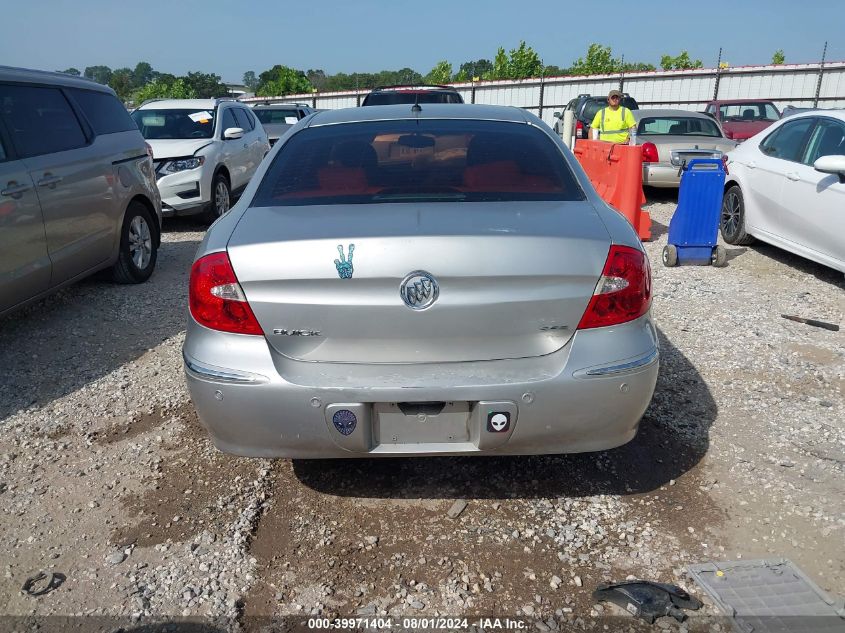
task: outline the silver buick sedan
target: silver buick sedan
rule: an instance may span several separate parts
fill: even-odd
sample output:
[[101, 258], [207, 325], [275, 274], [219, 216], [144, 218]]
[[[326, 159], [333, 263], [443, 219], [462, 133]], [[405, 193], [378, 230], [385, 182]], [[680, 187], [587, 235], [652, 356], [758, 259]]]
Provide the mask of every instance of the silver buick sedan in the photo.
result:
[[246, 456], [308, 458], [429, 455], [503, 455], [598, 451], [631, 441], [652, 397], [658, 370], [658, 340], [650, 313], [652, 273], [642, 246], [629, 222], [600, 199], [571, 153], [540, 119], [522, 109], [493, 106], [417, 104], [325, 111], [303, 119], [272, 149], [236, 206], [208, 230], [190, 274], [190, 317], [183, 352], [189, 388], [199, 416], [220, 450]]
[[643, 148], [643, 185], [665, 188], [678, 188], [680, 184], [682, 167], [691, 160], [697, 158], [721, 158], [726, 153], [737, 147], [738, 142], [725, 137], [724, 133], [719, 124], [709, 115], [681, 110], [661, 109], [644, 109], [631, 112], [637, 122], [637, 144]]

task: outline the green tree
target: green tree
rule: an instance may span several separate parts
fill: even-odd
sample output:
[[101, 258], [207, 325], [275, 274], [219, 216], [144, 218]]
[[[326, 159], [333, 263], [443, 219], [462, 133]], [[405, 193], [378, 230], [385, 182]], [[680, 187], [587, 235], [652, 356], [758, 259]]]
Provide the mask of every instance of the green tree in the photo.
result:
[[92, 66], [84, 68], [84, 77], [105, 85], [110, 83], [112, 75], [112, 70], [107, 66], [99, 65], [97, 66]]
[[116, 93], [119, 98], [123, 101], [128, 101], [134, 88], [133, 83], [133, 73], [131, 69], [127, 68], [121, 68], [113, 71], [108, 84]]
[[325, 91], [327, 88], [328, 79], [325, 73], [322, 69], [310, 69], [305, 73], [306, 77], [313, 87], [319, 91]]
[[176, 76], [169, 73], [161, 73], [154, 70], [152, 80], [167, 84], [171, 84], [177, 80]]
[[311, 84], [303, 72], [283, 65], [275, 65], [275, 66], [259, 75], [259, 84], [256, 90], [256, 95], [261, 96], [277, 96], [289, 94], [295, 94], [311, 92], [312, 88]]
[[783, 49], [779, 49], [772, 55], [772, 65], [781, 65], [785, 63], [785, 55]]
[[424, 82], [431, 84], [445, 84], [451, 81], [452, 75], [452, 65], [447, 61], [444, 60], [437, 63], [425, 77]]
[[150, 82], [154, 77], [154, 72], [152, 66], [147, 62], [139, 62], [136, 66], [132, 74], [132, 80], [135, 88], [140, 88]]
[[493, 69], [493, 63], [488, 59], [480, 59], [475, 61], [468, 61], [461, 64], [458, 71], [454, 77], [455, 81], [471, 81], [473, 77], [482, 77], [491, 73]]
[[641, 62], [626, 62], [622, 64], [622, 68], [620, 68], [626, 72], [647, 71], [653, 71], [657, 69], [653, 64]]
[[183, 78], [179, 78], [174, 81], [169, 83], [155, 79], [145, 85], [134, 93], [133, 98], [136, 103], [141, 103], [150, 99], [159, 99], [163, 98], [176, 99], [180, 99], [197, 98], [196, 92], [186, 84]]
[[[345, 73], [338, 73], [326, 76], [325, 80], [324, 89], [326, 91], [333, 91], [346, 90], [350, 89], [350, 76]], [[354, 83], [351, 87], [354, 88]]]
[[61, 73], [75, 76], [79, 76], [82, 74], [81, 73], [78, 69], [74, 67], [70, 67], [62, 71], [56, 71]]
[[422, 75], [413, 69], [408, 67], [404, 67], [396, 71], [382, 71], [377, 78], [378, 80], [378, 85], [393, 85], [398, 84], [413, 85], [422, 83], [425, 79]]
[[617, 72], [621, 65], [620, 61], [612, 57], [612, 51], [611, 47], [602, 45], [597, 43], [590, 43], [585, 58], [578, 58], [573, 64], [570, 70], [571, 74], [576, 75], [611, 74]]
[[208, 98], [224, 96], [228, 95], [228, 89], [225, 85], [221, 83], [221, 77], [217, 74], [197, 72], [188, 72], [188, 74], [182, 78], [186, 86], [195, 93], [196, 98]]
[[547, 77], [551, 77], [562, 76], [570, 74], [569, 68], [563, 68], [556, 65], [545, 65], [543, 71], [543, 75]]
[[519, 47], [509, 52], [508, 69], [508, 77], [514, 79], [521, 79], [540, 76], [543, 72], [543, 65], [541, 59], [534, 49], [529, 46], [523, 41], [521, 41]]
[[254, 92], [258, 85], [258, 80], [254, 71], [246, 71], [243, 75], [242, 82], [250, 91]]
[[703, 68], [703, 64], [701, 60], [692, 60], [686, 50], [683, 50], [680, 55], [673, 57], [669, 55], [663, 55], [660, 62], [661, 66], [664, 70], [677, 70]]
[[509, 60], [503, 47], [499, 47], [493, 61], [493, 67], [490, 72], [482, 76], [483, 79], [505, 79], [509, 78]]

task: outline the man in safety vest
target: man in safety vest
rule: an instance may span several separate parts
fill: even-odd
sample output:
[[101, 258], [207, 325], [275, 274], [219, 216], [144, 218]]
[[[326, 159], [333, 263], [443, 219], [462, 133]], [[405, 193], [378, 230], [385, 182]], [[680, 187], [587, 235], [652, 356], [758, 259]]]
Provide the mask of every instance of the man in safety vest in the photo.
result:
[[630, 109], [620, 105], [623, 94], [618, 90], [611, 90], [608, 95], [608, 106], [596, 113], [591, 125], [593, 139], [614, 143], [624, 143], [628, 141], [629, 133], [634, 131], [636, 124]]

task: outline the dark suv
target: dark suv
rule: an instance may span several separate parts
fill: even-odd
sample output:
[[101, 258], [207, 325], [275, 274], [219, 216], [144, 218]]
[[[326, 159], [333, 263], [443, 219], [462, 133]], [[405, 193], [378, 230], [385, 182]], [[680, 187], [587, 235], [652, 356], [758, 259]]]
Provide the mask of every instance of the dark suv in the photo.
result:
[[419, 85], [417, 86], [385, 86], [376, 88], [366, 95], [361, 105], [366, 106], [407, 104], [446, 103], [465, 103], [458, 90], [448, 86], [434, 85]]
[[[574, 136], [578, 139], [590, 139], [590, 126], [597, 112], [607, 105], [607, 96], [592, 96], [588, 94], [582, 94], [568, 102], [564, 111], [569, 110], [574, 111], [575, 125]], [[620, 105], [630, 110], [638, 110], [639, 106], [634, 98], [630, 97], [627, 93], [623, 93], [623, 97]], [[560, 135], [564, 112], [556, 112], [554, 116], [562, 121], [555, 122], [555, 131]]]

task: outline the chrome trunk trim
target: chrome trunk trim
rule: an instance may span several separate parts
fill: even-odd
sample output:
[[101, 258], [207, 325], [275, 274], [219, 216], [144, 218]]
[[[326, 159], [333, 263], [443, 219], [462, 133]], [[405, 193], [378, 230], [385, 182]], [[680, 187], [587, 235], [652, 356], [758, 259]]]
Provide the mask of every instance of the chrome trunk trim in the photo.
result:
[[216, 367], [202, 363], [190, 358], [183, 352], [183, 358], [186, 371], [197, 378], [218, 382], [222, 382], [242, 384], [260, 384], [270, 382], [265, 376]]

